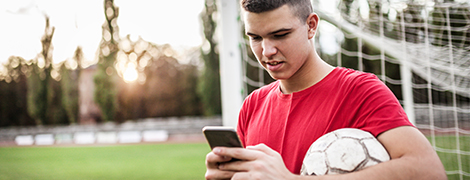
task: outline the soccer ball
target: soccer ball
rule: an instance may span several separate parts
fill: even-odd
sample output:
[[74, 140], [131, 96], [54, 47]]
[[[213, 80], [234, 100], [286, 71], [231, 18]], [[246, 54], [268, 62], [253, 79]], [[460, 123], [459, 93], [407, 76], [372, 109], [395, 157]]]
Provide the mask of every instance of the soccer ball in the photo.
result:
[[371, 134], [363, 130], [350, 128], [344, 128], [333, 131], [322, 136], [313, 143], [308, 150], [304, 159], [301, 171], [301, 175], [315, 175], [338, 174], [348, 173], [360, 170], [377, 164], [386, 161], [390, 160], [389, 154], [379, 141]]

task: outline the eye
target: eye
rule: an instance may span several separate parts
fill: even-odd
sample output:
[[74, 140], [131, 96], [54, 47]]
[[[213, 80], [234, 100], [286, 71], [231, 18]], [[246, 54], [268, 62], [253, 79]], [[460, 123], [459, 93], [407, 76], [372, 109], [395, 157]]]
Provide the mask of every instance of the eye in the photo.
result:
[[274, 37], [277, 38], [282, 38], [288, 35], [289, 34], [291, 33], [284, 33], [282, 34], [275, 34]]
[[250, 36], [250, 40], [254, 41], [258, 41], [262, 39], [260, 36]]

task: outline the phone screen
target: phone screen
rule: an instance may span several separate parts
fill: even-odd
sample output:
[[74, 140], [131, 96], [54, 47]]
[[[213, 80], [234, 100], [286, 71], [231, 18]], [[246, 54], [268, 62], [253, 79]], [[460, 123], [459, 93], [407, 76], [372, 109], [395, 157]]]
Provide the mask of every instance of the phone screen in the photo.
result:
[[242, 143], [240, 141], [238, 136], [236, 132], [233, 128], [228, 127], [216, 126], [207, 126], [203, 128], [203, 132], [212, 150], [215, 147], [221, 146], [226, 147], [243, 147]]

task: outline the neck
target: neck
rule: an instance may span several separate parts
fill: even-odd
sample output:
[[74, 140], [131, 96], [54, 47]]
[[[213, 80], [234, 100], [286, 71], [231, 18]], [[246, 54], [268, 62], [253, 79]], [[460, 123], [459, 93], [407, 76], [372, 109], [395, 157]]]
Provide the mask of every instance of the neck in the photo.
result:
[[297, 73], [292, 76], [290, 79], [280, 80], [280, 84], [281, 92], [285, 94], [289, 94], [307, 89], [320, 81], [330, 73], [333, 69], [335, 68], [325, 62], [316, 55], [312, 60], [306, 62]]

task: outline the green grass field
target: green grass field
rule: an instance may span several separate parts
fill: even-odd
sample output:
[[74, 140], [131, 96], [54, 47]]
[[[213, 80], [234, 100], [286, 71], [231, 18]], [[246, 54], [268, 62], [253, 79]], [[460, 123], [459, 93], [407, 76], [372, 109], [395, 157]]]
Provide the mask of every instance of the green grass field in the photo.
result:
[[[17, 180], [24, 179], [45, 179], [49, 180], [58, 179], [129, 179], [145, 179], [180, 180], [204, 179], [205, 167], [204, 162], [205, 156], [210, 150], [209, 146], [204, 143], [192, 143], [190, 144], [149, 144], [102, 146], [56, 147], [6, 147], [0, 148], [0, 179], [13, 179]], [[437, 152], [447, 171], [454, 171], [459, 169], [458, 164], [457, 154]], [[456, 145], [456, 140], [455, 136], [436, 136], [436, 146], [440, 148], [449, 149], [455, 149]], [[462, 171], [470, 172], [470, 155], [460, 155]], [[460, 136], [460, 148], [464, 151], [470, 151], [470, 136]], [[459, 175], [448, 175], [449, 180], [460, 179]], [[470, 176], [463, 176], [463, 179], [470, 179]]]
[[[437, 152], [447, 172], [448, 171], [459, 171], [459, 156], [460, 156], [461, 167], [464, 172], [470, 172], [470, 155], [452, 153], [444, 152]], [[448, 149], [457, 150], [457, 140], [456, 136], [445, 135], [435, 136], [435, 146], [442, 149]], [[459, 141], [460, 150], [468, 152], [470, 151], [470, 136], [460, 136]], [[452, 175], [448, 175], [448, 180], [456, 180], [461, 178], [457, 173]], [[466, 180], [470, 180], [470, 176], [463, 176], [462, 178]], [[427, 136], [428, 140], [432, 143], [431, 137]]]
[[205, 167], [204, 163], [206, 154], [211, 150], [206, 143], [195, 143], [193, 144], [163, 144], [141, 145], [118, 145], [114, 146], [80, 147], [6, 147], [0, 148], [0, 179], [13, 179], [17, 180], [24, 179], [69, 179], [146, 179], [179, 180], [204, 179]]

